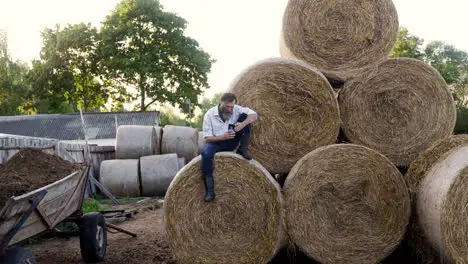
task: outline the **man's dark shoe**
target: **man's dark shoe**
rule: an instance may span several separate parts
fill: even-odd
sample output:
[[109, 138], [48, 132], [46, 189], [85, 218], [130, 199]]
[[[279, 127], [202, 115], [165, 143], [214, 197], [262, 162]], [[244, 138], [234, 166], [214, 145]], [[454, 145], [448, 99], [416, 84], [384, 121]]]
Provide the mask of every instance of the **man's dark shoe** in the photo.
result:
[[252, 158], [248, 153], [247, 151], [243, 151], [239, 149], [238, 149], [236, 153], [242, 156], [243, 157], [247, 160], [252, 160]]
[[204, 177], [205, 183], [205, 187], [206, 193], [204, 199], [205, 202], [211, 202], [215, 200], [214, 183], [214, 179], [213, 175], [209, 175]]
[[211, 202], [215, 200], [215, 194], [210, 192], [207, 192], [204, 198], [204, 201], [207, 202]]

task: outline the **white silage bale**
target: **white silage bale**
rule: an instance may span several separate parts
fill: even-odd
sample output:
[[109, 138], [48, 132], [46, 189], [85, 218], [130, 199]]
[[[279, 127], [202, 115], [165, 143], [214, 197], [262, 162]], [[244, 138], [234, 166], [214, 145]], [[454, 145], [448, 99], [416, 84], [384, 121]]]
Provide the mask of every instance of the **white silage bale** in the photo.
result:
[[100, 172], [100, 180], [103, 185], [114, 195], [118, 197], [139, 197], [141, 193], [140, 192], [139, 162], [140, 160], [130, 159], [128, 160], [106, 160], [101, 163]]
[[162, 144], [161, 148], [162, 154], [166, 154], [175, 153], [180, 157], [184, 157], [186, 162], [190, 162], [192, 159], [198, 155], [198, 132], [195, 128], [168, 125], [163, 128]]
[[156, 129], [152, 126], [143, 126], [127, 125], [123, 125], [118, 127], [116, 139], [116, 149], [115, 151], [116, 159], [138, 159], [143, 156], [155, 155], [157, 146], [156, 133]]
[[165, 154], [159, 155], [148, 156], [140, 158], [140, 165], [142, 188], [142, 194], [145, 196], [164, 196], [172, 180], [175, 176], [179, 170], [179, 160], [176, 154]]

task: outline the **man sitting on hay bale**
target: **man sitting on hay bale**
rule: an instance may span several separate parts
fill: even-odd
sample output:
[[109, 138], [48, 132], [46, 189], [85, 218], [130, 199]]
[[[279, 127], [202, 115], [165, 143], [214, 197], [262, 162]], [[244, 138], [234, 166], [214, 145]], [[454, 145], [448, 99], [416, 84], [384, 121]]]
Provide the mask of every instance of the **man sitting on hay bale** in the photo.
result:
[[213, 167], [214, 157], [215, 153], [225, 151], [233, 151], [239, 146], [237, 153], [248, 160], [252, 160], [248, 153], [248, 147], [251, 128], [251, 124], [256, 121], [258, 116], [256, 112], [246, 107], [236, 105], [237, 99], [233, 93], [225, 93], [221, 98], [220, 103], [207, 111], [204, 117], [203, 128], [204, 138], [205, 144], [202, 153], [202, 172], [204, 180], [206, 194], [204, 200], [211, 203], [215, 198], [214, 188]]

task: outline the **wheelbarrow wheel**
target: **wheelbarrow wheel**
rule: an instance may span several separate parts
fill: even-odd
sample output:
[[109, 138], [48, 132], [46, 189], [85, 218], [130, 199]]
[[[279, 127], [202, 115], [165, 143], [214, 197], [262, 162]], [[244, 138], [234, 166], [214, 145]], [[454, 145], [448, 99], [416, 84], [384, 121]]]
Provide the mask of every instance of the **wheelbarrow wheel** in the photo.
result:
[[100, 213], [86, 213], [82, 218], [80, 224], [80, 245], [82, 257], [85, 262], [99, 262], [104, 260], [106, 254], [107, 248], [107, 232], [105, 220], [104, 216]]
[[0, 254], [0, 263], [5, 264], [35, 264], [37, 263], [35, 257], [31, 252], [31, 251], [25, 248], [21, 247], [17, 247], [15, 248], [7, 249], [2, 257]]

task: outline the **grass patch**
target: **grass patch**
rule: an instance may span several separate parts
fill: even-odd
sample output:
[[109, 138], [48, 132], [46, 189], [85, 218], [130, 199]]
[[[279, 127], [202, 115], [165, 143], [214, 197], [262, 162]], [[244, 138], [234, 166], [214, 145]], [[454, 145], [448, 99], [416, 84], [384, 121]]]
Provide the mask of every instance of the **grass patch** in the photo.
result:
[[91, 212], [96, 212], [108, 210], [111, 208], [107, 206], [102, 204], [101, 204], [100, 200], [95, 199], [91, 197], [87, 197], [84, 201], [82, 206], [82, 210], [83, 214], [85, 214]]

